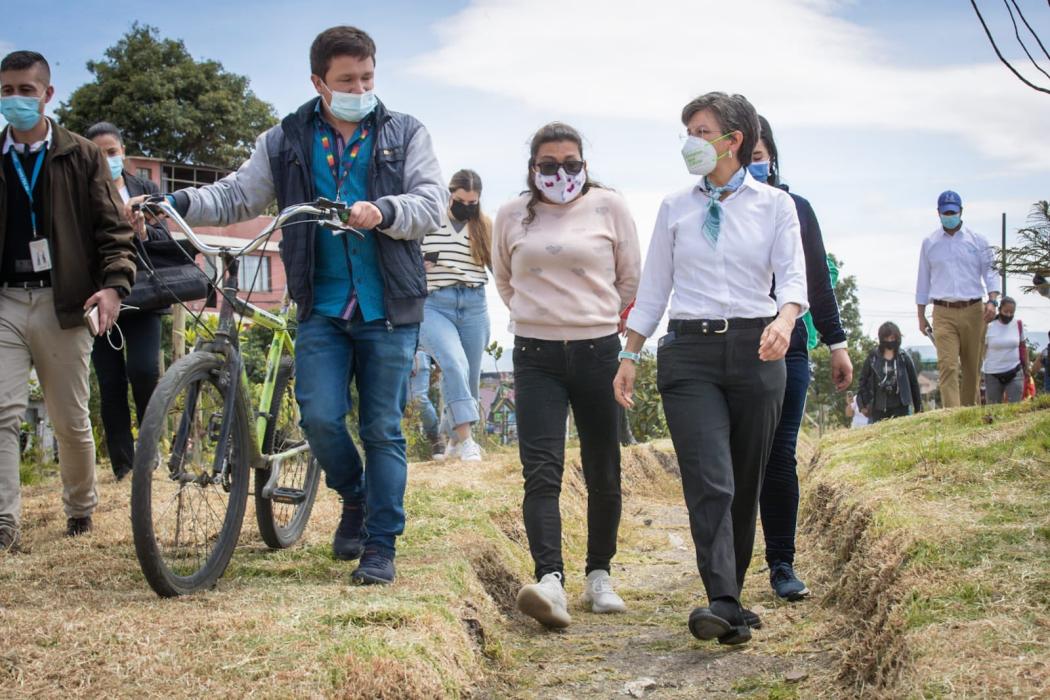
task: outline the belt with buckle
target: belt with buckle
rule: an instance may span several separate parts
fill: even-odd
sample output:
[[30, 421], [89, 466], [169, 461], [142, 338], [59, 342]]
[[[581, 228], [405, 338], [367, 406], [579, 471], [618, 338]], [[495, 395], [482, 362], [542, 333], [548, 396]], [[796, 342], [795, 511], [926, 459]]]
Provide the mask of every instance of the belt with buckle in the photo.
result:
[[729, 319], [723, 318], [721, 319], [672, 319], [668, 325], [668, 330], [680, 334], [696, 334], [700, 335], [723, 334], [731, 330], [740, 330], [762, 328], [766, 327], [772, 319], [756, 318], [735, 318]]
[[931, 301], [933, 305], [953, 309], [965, 308], [980, 302], [981, 298], [975, 298], [964, 301], [948, 301], [935, 299]]
[[7, 289], [17, 289], [28, 290], [50, 288], [52, 284], [47, 280], [37, 280], [33, 281], [13, 282], [2, 282], [2, 288]]

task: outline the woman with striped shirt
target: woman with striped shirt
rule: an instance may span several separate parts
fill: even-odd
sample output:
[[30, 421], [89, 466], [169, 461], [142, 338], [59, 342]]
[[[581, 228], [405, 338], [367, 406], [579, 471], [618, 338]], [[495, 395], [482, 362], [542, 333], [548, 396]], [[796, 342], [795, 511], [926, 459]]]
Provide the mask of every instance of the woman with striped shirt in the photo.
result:
[[443, 424], [454, 426], [442, 459], [461, 459], [465, 461], [481, 461], [480, 448], [471, 435], [471, 426], [480, 419], [478, 399], [482, 355], [490, 337], [485, 288], [488, 279], [486, 268], [491, 267], [491, 220], [480, 211], [481, 178], [475, 171], [463, 169], [451, 177], [449, 206], [440, 228], [424, 238], [422, 248], [427, 275], [428, 291], [420, 333], [421, 348], [432, 356], [442, 371]]

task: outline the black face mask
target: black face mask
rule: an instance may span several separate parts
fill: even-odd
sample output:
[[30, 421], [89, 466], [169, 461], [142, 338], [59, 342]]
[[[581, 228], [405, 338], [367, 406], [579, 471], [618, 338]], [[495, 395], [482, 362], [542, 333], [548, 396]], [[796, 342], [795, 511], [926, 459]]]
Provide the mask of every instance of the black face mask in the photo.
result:
[[477, 217], [479, 210], [479, 204], [466, 204], [457, 200], [452, 200], [450, 207], [450, 211], [453, 217], [459, 221], [466, 221]]
[[887, 349], [895, 351], [900, 348], [900, 339], [895, 339], [893, 340], [883, 340], [879, 343], [883, 349]]
[[1010, 324], [1014, 319], [1013, 315], [1008, 316], [1000, 314], [998, 319], [1004, 324]]

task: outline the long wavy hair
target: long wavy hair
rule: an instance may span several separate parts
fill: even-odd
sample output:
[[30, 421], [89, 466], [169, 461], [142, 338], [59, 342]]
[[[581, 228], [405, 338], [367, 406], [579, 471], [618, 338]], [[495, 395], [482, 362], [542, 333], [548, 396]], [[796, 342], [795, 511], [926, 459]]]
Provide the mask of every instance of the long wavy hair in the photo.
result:
[[492, 265], [491, 257], [492, 223], [490, 218], [481, 211], [480, 204], [480, 196], [482, 192], [482, 181], [478, 173], [469, 169], [461, 169], [452, 176], [449, 183], [449, 189], [450, 195], [460, 189], [469, 192], [477, 192], [479, 196], [479, 206], [475, 215], [467, 221], [471, 253], [476, 263], [491, 269]]
[[[556, 121], [547, 124], [539, 129], [532, 137], [530, 144], [530, 155], [526, 177], [526, 182], [530, 196], [529, 200], [526, 206], [528, 213], [522, 224], [527, 227], [534, 221], [536, 215], [535, 206], [538, 202], [542, 201], [541, 194], [534, 181], [534, 169], [539, 148], [546, 143], [566, 141], [576, 144], [580, 152], [581, 159], [585, 161], [582, 136], [576, 129], [565, 123]], [[582, 189], [580, 197], [584, 195], [593, 187], [602, 188], [601, 184], [591, 179], [588, 167], [587, 172], [587, 179]]]

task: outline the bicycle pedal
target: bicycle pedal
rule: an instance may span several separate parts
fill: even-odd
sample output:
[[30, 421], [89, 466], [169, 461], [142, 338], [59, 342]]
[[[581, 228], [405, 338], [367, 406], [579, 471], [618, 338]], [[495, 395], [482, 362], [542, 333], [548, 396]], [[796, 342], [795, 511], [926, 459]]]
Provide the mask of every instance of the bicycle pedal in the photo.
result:
[[272, 493], [270, 500], [277, 503], [289, 505], [299, 505], [305, 502], [306, 496], [305, 490], [283, 487], [277, 487]]

